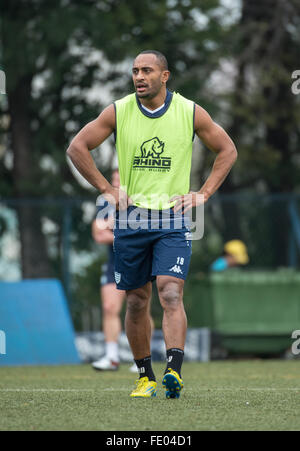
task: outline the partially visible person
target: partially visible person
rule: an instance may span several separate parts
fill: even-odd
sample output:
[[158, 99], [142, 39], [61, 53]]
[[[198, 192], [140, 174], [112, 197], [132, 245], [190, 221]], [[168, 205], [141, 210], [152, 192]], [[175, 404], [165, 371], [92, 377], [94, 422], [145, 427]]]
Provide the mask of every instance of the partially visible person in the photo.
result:
[[[98, 360], [92, 363], [92, 367], [96, 370], [103, 371], [113, 371], [118, 369], [120, 364], [119, 347], [119, 338], [122, 328], [120, 316], [122, 306], [126, 296], [124, 290], [118, 290], [116, 286], [114, 273], [113, 230], [115, 208], [109, 205], [108, 201], [104, 201], [102, 206], [98, 207], [96, 219], [92, 222], [92, 236], [96, 243], [107, 245], [108, 254], [108, 258], [106, 263], [102, 265], [100, 283], [100, 295], [102, 303], [102, 326], [105, 339], [105, 355]], [[120, 184], [119, 170], [113, 170], [111, 183], [113, 187], [119, 188]], [[103, 218], [97, 217], [100, 212], [105, 209], [107, 213]], [[137, 367], [135, 363], [130, 367], [130, 371], [137, 372]], [[152, 317], [151, 319], [152, 331], [154, 327]]]
[[240, 240], [232, 240], [225, 243], [223, 250], [223, 255], [214, 261], [210, 267], [211, 271], [216, 272], [220, 272], [232, 267], [243, 266], [249, 263], [249, 258], [247, 248], [245, 244]]
[[[125, 291], [117, 290], [114, 278], [113, 228], [113, 216], [114, 210], [113, 207], [103, 219], [97, 218], [92, 222], [92, 236], [96, 243], [107, 245], [108, 256], [107, 263], [102, 265], [100, 283], [100, 295], [102, 303], [102, 326], [105, 339], [105, 355], [99, 360], [92, 363], [93, 368], [97, 370], [117, 370], [120, 362], [118, 340], [122, 329], [120, 315], [123, 302], [125, 298]], [[113, 170], [111, 183], [114, 187], [118, 188], [120, 184], [119, 174], [119, 170]], [[103, 205], [98, 208], [96, 217], [104, 208], [107, 210], [109, 205], [106, 200]]]

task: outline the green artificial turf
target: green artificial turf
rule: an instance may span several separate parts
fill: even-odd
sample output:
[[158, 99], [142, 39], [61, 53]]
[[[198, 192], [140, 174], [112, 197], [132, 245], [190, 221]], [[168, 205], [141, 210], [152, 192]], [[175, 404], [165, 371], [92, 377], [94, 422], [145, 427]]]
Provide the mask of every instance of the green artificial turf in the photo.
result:
[[161, 383], [164, 363], [153, 364], [159, 388], [156, 399], [133, 399], [128, 396], [133, 388], [136, 376], [128, 371], [130, 365], [123, 364], [118, 372], [95, 372], [89, 365], [46, 367], [0, 367], [0, 430], [93, 430], [116, 431], [185, 431], [214, 430], [300, 430], [300, 360], [250, 360], [248, 361], [222, 361], [206, 363], [185, 363], [183, 369], [184, 388], [180, 400], [166, 400]]

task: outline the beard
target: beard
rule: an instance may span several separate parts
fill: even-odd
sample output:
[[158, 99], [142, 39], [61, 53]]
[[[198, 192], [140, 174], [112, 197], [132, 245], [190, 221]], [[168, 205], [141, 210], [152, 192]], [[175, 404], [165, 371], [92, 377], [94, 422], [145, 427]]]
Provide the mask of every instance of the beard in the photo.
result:
[[151, 98], [150, 94], [148, 93], [138, 93], [136, 90], [137, 97], [140, 98]]

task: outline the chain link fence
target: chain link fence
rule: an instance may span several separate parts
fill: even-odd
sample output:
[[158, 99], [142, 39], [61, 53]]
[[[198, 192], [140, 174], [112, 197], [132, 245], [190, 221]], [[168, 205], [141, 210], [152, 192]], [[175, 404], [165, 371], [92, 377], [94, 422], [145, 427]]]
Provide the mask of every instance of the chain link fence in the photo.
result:
[[[100, 288], [101, 266], [106, 260], [107, 248], [94, 242], [91, 235], [91, 226], [96, 210], [96, 198], [85, 199], [0, 199], [0, 281], [17, 281], [23, 278], [45, 277], [57, 278], [62, 281], [69, 304], [76, 331], [95, 331], [101, 328]], [[206, 325], [209, 321], [203, 310], [202, 320], [203, 324], [193, 323], [193, 306], [197, 303], [199, 313], [199, 281], [203, 289], [212, 262], [222, 254], [224, 242], [233, 239], [240, 239], [246, 244], [251, 262], [242, 271], [276, 271], [282, 268], [300, 269], [300, 195], [282, 195], [269, 196], [257, 195], [216, 195], [205, 206], [205, 227], [203, 239], [193, 242], [193, 251], [189, 276], [186, 283], [185, 298], [188, 316], [192, 318], [190, 325], [194, 327]], [[161, 310], [154, 287], [152, 313], [156, 323], [160, 328]]]

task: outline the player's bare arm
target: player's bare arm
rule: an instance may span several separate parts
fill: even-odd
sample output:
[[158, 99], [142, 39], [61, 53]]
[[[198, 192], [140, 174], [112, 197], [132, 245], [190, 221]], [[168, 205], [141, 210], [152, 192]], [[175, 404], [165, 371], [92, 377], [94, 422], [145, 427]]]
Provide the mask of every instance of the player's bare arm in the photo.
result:
[[221, 186], [237, 158], [237, 151], [234, 143], [222, 127], [215, 123], [204, 109], [197, 105], [196, 104], [195, 117], [195, 133], [208, 148], [217, 154], [211, 173], [199, 192], [204, 195], [204, 201], [208, 200], [217, 190]]
[[115, 129], [115, 121], [116, 123], [114, 106], [110, 105], [94, 120], [89, 123], [84, 127], [80, 131], [73, 139], [67, 150], [67, 154], [77, 169], [86, 180], [103, 194], [109, 196], [107, 199], [109, 201], [115, 199], [116, 205], [122, 209], [127, 207], [128, 199], [126, 193], [112, 186], [101, 173], [97, 168], [91, 155], [90, 151], [94, 149], [100, 145], [112, 134]]
[[192, 196], [188, 195], [184, 196], [176, 196], [172, 199], [177, 201], [174, 210], [175, 212], [182, 209], [184, 203], [184, 212], [204, 201], [205, 202], [214, 194], [224, 181], [237, 158], [237, 151], [234, 143], [222, 127], [215, 123], [207, 112], [203, 108], [196, 104], [195, 109], [195, 132], [204, 144], [212, 151], [216, 153], [216, 156], [211, 173], [204, 184], [199, 191]]

